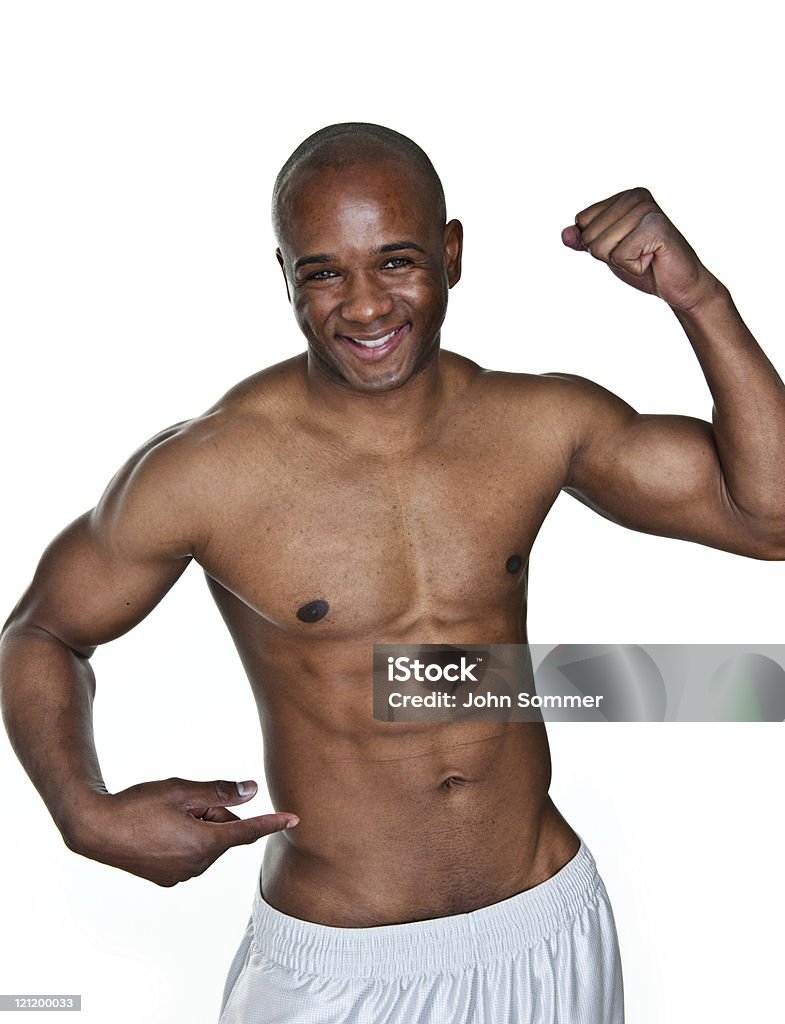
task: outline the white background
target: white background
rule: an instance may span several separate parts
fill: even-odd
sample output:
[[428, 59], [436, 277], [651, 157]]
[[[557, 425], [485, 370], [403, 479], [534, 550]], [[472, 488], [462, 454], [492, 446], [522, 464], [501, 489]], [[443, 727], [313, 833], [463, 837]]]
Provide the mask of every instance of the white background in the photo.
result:
[[[395, 127], [424, 145], [444, 179], [450, 214], [465, 221], [465, 278], [453, 293], [443, 344], [494, 368], [577, 372], [598, 380], [642, 410], [709, 416], [711, 404], [688, 345], [668, 308], [625, 287], [590, 257], [562, 248], [559, 233], [578, 210], [625, 187], [646, 184], [732, 294], [779, 369], [785, 367], [781, 304], [781, 62], [773, 9], [754, 1], [735, 8], [681, 2], [520, 5], [261, 3], [25, 2], [0, 7], [0, 255], [3, 449], [2, 608], [11, 608], [50, 536], [96, 500], [110, 475], [130, 451], [160, 427], [202, 411], [235, 380], [302, 349], [274, 260], [267, 201], [276, 170], [300, 139], [328, 122], [366, 119]], [[563, 726], [552, 728], [555, 801], [593, 848], [614, 902], [624, 958], [629, 1021], [637, 1024], [782, 1020], [782, 730], [776, 725]], [[83, 993], [84, 1022], [214, 1022], [226, 968], [245, 925], [262, 847], [234, 850], [198, 879], [169, 891], [69, 854], [6, 743], [0, 744], [4, 817], [0, 850], [0, 992]], [[563, 496], [542, 531], [530, 565], [532, 642], [782, 642], [783, 567], [623, 531]], [[199, 779], [260, 777], [260, 742], [248, 683], [194, 566], [150, 618], [133, 633], [96, 654], [98, 744], [110, 789], [174, 774]], [[248, 812], [267, 808], [262, 794]]]

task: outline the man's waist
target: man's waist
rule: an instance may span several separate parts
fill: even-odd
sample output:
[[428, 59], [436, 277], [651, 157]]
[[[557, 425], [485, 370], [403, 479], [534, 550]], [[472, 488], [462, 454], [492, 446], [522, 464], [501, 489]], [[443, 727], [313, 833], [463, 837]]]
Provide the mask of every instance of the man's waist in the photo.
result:
[[384, 805], [369, 806], [345, 817], [346, 809], [338, 806], [331, 825], [309, 830], [305, 813], [298, 828], [269, 837], [265, 859], [265, 899], [285, 914], [339, 927], [365, 927], [465, 913], [521, 892], [553, 875], [577, 851], [578, 839], [547, 798], [528, 801], [519, 794], [487, 794], [483, 785], [462, 785], [456, 781], [440, 802], [412, 802], [405, 816], [387, 811]]

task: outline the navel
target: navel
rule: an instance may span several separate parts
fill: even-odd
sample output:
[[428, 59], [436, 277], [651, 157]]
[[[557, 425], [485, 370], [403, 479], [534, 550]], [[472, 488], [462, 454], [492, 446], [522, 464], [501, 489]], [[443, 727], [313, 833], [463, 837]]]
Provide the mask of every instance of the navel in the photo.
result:
[[505, 564], [506, 571], [512, 575], [518, 574], [523, 564], [521, 556], [514, 553], [513, 555], [509, 556]]
[[307, 603], [302, 606], [297, 610], [296, 615], [299, 620], [308, 623], [316, 622], [325, 617], [329, 610], [329, 603], [321, 598]]
[[454, 774], [445, 778], [441, 784], [442, 789], [449, 790], [469, 785], [469, 780], [462, 776]]

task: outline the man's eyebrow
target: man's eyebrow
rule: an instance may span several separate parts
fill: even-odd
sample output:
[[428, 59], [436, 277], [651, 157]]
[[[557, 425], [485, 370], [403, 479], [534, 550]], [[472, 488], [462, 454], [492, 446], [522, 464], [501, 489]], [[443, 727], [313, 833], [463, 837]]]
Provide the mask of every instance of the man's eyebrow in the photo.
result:
[[302, 267], [309, 264], [322, 264], [332, 262], [337, 258], [333, 255], [329, 254], [314, 254], [298, 258], [294, 264], [294, 270], [297, 271]]
[[381, 254], [410, 249], [425, 253], [425, 249], [418, 244], [412, 241], [399, 241], [384, 245], [375, 250], [375, 254]]

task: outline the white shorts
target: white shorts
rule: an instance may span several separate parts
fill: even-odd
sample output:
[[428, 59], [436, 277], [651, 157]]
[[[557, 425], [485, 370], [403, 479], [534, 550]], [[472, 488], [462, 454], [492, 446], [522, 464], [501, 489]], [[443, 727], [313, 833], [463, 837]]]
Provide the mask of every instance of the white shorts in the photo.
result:
[[614, 921], [608, 897], [590, 853], [583, 842], [576, 856], [552, 878], [516, 896], [474, 912], [413, 923], [356, 929], [321, 926], [286, 916], [264, 903], [258, 885], [252, 916], [227, 978], [219, 1024], [458, 1024], [624, 1024], [621, 972]]

